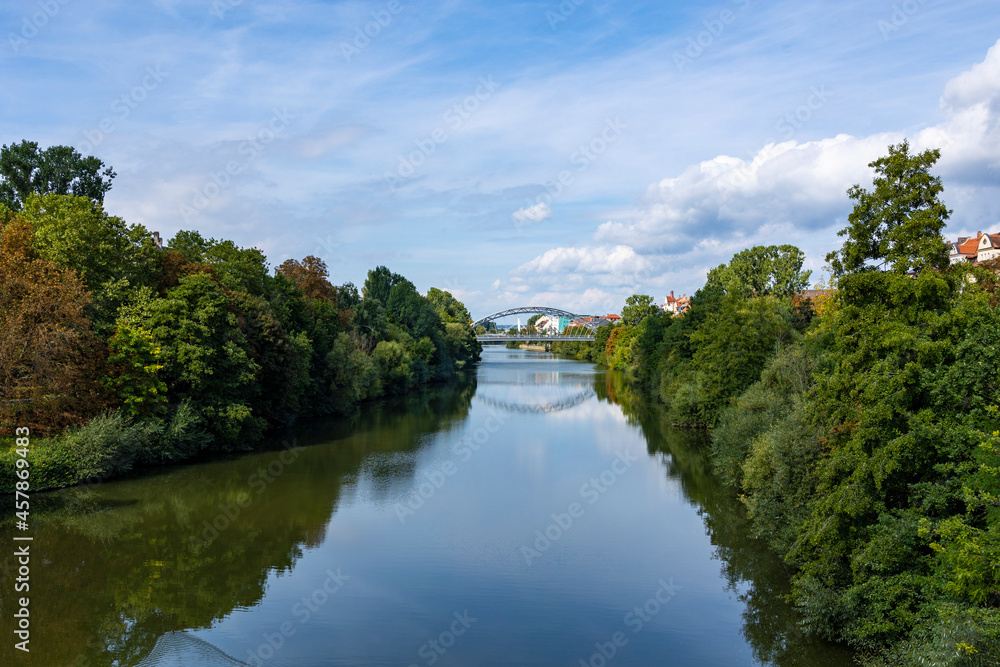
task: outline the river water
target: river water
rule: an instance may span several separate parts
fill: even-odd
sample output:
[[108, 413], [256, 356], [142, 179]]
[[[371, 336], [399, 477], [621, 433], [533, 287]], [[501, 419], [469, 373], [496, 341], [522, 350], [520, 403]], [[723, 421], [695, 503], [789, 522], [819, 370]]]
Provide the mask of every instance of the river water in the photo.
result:
[[[788, 575], [780, 560], [749, 535], [740, 504], [712, 478], [704, 434], [674, 430], [619, 374], [550, 355], [490, 347], [478, 369], [459, 382], [363, 409], [357, 416], [298, 429], [258, 454], [171, 469], [156, 475], [34, 497], [30, 654], [15, 651], [11, 600], [15, 574], [8, 556], [2, 574], [2, 665], [282, 666], [357, 665], [516, 665], [619, 666], [850, 665], [849, 653], [801, 637], [793, 610], [785, 603]], [[11, 545], [11, 526], [3, 525], [0, 540]]]

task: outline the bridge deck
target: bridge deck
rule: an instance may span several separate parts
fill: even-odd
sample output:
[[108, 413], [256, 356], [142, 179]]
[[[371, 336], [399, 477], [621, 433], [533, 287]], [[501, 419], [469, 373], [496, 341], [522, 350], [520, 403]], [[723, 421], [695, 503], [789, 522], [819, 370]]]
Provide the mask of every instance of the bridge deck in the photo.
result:
[[530, 335], [521, 335], [513, 336], [501, 334], [488, 335], [480, 335], [476, 337], [477, 341], [501, 343], [506, 342], [537, 342], [541, 343], [550, 342], [591, 342], [596, 339], [593, 335], [588, 336], [578, 335], [574, 336], [552, 335], [546, 336]]

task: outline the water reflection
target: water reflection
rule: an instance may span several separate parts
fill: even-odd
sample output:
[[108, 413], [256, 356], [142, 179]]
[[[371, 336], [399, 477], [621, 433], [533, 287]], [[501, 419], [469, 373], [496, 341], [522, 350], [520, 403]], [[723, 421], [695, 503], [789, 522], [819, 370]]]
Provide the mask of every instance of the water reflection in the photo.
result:
[[[713, 576], [696, 583], [718, 606], [724, 584], [741, 600], [743, 635], [757, 662], [783, 666], [849, 664], [849, 655], [802, 639], [786, 602], [788, 572], [763, 544], [749, 538], [742, 507], [713, 480], [703, 434], [677, 431], [619, 375], [537, 354], [503, 351], [488, 354], [476, 376], [395, 402], [370, 406], [354, 418], [315, 425], [278, 437], [275, 448], [249, 456], [179, 468], [160, 475], [40, 496], [35, 498], [31, 604], [33, 629], [31, 655], [14, 654], [11, 641], [0, 643], [1, 665], [137, 665], [157, 644], [208, 651], [216, 645], [243, 661], [260, 641], [261, 629], [272, 631], [333, 558], [348, 561], [356, 588], [325, 607], [272, 664], [417, 664], [418, 650], [449, 616], [474, 600], [484, 619], [441, 664], [575, 664], [622, 623], [622, 603], [652, 595], [656, 576], [698, 571], [702, 536], [695, 507], [720, 564], [723, 581]], [[527, 569], [517, 548], [578, 495], [579, 482], [609, 465], [618, 449], [633, 443], [640, 458], [644, 441], [648, 456], [598, 505], [540, 562]], [[679, 646], [664, 612], [660, 629], [651, 627], [614, 664], [655, 664], [655, 656], [705, 656], [710, 648], [742, 656], [746, 647]], [[464, 466], [417, 517], [398, 521], [393, 511], [444, 460]], [[504, 429], [472, 460], [455, 457], [453, 445], [472, 435], [494, 414], [507, 415]], [[715, 627], [719, 610], [684, 592], [668, 611], [696, 626]], [[10, 638], [12, 626], [6, 603], [16, 575], [7, 557], [0, 575], [3, 604], [0, 632]], [[679, 489], [688, 517], [662, 516], [679, 510], [664, 502], [664, 484]], [[664, 531], [691, 527], [696, 531], [665, 549]], [[212, 645], [183, 641], [170, 633], [193, 632]], [[0, 540], [11, 545], [11, 526], [3, 525]], [[281, 449], [280, 440], [296, 440], [297, 450]]]
[[743, 508], [732, 492], [720, 486], [714, 477], [709, 456], [709, 435], [705, 431], [673, 429], [661, 406], [631, 384], [622, 374], [608, 373], [595, 378], [595, 391], [601, 399], [619, 405], [631, 423], [642, 428], [651, 456], [663, 455], [667, 475], [679, 482], [686, 497], [695, 505], [703, 518], [729, 589], [745, 604], [742, 632], [758, 662], [782, 667], [853, 664], [852, 653], [837, 646], [807, 638], [798, 627], [799, 617], [789, 602], [791, 572], [763, 541], [750, 536], [750, 526]]
[[[34, 507], [31, 607], [33, 633], [30, 654], [14, 650], [10, 641], [0, 642], [0, 665], [134, 665], [150, 652], [158, 637], [173, 631], [207, 627], [236, 610], [256, 606], [266, 593], [265, 585], [273, 573], [290, 573], [305, 551], [321, 544], [344, 491], [367, 458], [387, 453], [403, 455], [391, 469], [369, 468], [371, 476], [399, 481], [415, 474], [412, 456], [426, 436], [465, 420], [475, 389], [474, 378], [372, 407], [353, 418], [299, 429], [294, 436], [300, 448], [292, 460], [280, 450], [175, 469], [168, 474], [36, 496]], [[4, 600], [14, 588], [15, 566], [5, 557], [0, 579]], [[10, 614], [3, 608], [2, 634], [13, 637]], [[12, 544], [11, 525], [0, 527], [0, 542]], [[319, 449], [309, 445], [333, 440], [338, 446]]]

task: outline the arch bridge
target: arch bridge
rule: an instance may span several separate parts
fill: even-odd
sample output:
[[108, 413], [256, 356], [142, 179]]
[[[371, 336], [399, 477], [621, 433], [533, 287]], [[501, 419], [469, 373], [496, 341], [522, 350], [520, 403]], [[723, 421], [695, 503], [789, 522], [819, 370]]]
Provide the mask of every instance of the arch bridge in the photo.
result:
[[588, 330], [589, 334], [573, 336], [536, 334], [529, 336], [520, 335], [488, 334], [476, 337], [483, 342], [498, 342], [524, 340], [537, 341], [555, 341], [559, 340], [584, 341], [593, 341], [595, 333], [598, 327], [608, 321], [594, 316], [575, 314], [571, 312], [556, 308], [540, 306], [529, 306], [527, 307], [517, 307], [497, 312], [480, 319], [471, 324], [473, 329], [479, 326], [485, 326], [487, 322], [498, 320], [513, 316], [526, 314], [531, 315], [540, 314], [575, 320], [589, 317], [589, 321], [581, 322], [582, 326]]

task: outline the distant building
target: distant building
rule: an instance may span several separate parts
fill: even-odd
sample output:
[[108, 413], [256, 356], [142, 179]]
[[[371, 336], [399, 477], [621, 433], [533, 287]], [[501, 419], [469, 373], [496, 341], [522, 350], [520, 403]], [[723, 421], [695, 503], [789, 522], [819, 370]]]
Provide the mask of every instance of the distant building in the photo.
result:
[[665, 312], [674, 315], [683, 315], [690, 307], [690, 297], [683, 295], [679, 298], [674, 296], [674, 291], [671, 291], [670, 295], [666, 297], [664, 303], [660, 308]]
[[951, 250], [950, 255], [951, 264], [966, 262], [976, 264], [1000, 257], [1000, 233], [991, 234], [978, 232], [976, 237], [959, 237], [957, 242], [950, 243]]
[[549, 316], [543, 316], [534, 322], [535, 329], [540, 333], [553, 334], [557, 334], [561, 332], [562, 328], [560, 325], [561, 319], [567, 319], [565, 318], [557, 318]]
[[817, 299], [824, 297], [832, 297], [836, 294], [836, 289], [828, 288], [826, 289], [808, 289], [799, 291], [792, 296], [792, 305], [796, 308], [800, 307], [804, 302], [808, 301], [811, 309], [815, 312], [818, 305]]

